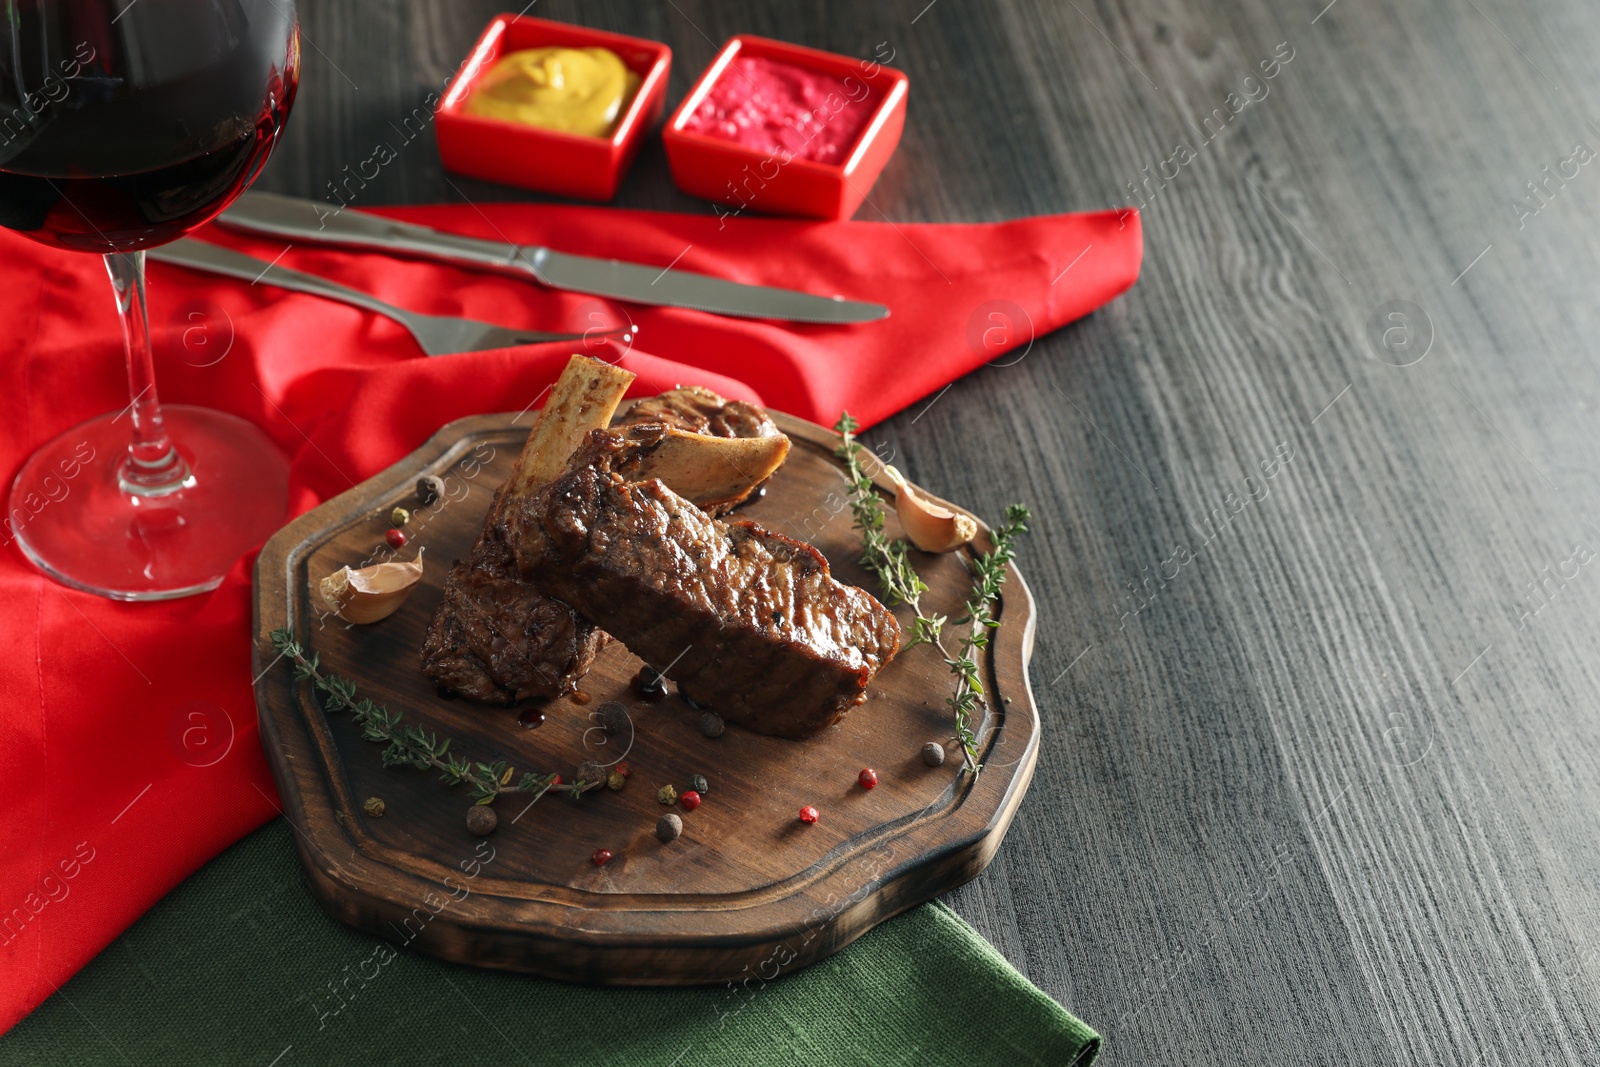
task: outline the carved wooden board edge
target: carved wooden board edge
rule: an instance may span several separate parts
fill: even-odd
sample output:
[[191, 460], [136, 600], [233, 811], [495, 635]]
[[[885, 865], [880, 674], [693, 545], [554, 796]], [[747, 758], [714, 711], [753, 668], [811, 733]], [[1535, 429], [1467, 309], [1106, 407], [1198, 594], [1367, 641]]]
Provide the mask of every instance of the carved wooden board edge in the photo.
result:
[[[841, 862], [831, 853], [806, 877], [777, 883], [783, 891], [750, 904], [683, 896], [684, 907], [588, 908], [564, 902], [498, 896], [489, 883], [457, 899], [462, 885], [395, 864], [353, 831], [347, 812], [357, 799], [339, 795], [340, 758], [327, 734], [322, 714], [271, 646], [268, 634], [292, 623], [309, 601], [309, 583], [296, 563], [352, 513], [429, 473], [445, 471], [484, 435], [521, 442], [513, 413], [469, 416], [449, 423], [407, 458], [290, 522], [265, 545], [256, 562], [253, 666], [262, 739], [311, 888], [332, 916], [393, 943], [421, 921], [428, 935], [414, 939], [416, 949], [459, 963], [531, 973], [556, 979], [618, 985], [686, 985], [731, 981], [775, 960], [786, 973], [834, 953], [877, 924], [972, 879], [989, 864], [1030, 782], [1038, 755], [1040, 726], [1027, 669], [1035, 636], [1036, 610], [1031, 593], [1014, 565], [1010, 567], [1000, 610], [1002, 621], [983, 665], [992, 700], [980, 733], [986, 770], [976, 780], [962, 775], [949, 809], [963, 818], [912, 822], [877, 837], [870, 854], [880, 865], [864, 873], [854, 850]], [[782, 431], [831, 455], [839, 438], [823, 426], [773, 412]], [[976, 550], [988, 549], [989, 529], [980, 522]], [[874, 482], [892, 498], [893, 487], [880, 472]]]

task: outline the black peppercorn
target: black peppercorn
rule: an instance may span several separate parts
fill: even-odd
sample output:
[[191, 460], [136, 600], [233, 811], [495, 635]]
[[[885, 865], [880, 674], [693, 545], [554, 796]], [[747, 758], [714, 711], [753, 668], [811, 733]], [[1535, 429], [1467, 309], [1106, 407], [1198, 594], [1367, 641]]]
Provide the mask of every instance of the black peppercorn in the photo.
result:
[[722, 717], [713, 711], [706, 711], [702, 716], [699, 723], [699, 730], [705, 737], [712, 738], [721, 736], [724, 732], [725, 726]]
[[666, 696], [665, 680], [663, 675], [648, 665], [642, 666], [635, 679], [641, 698], [648, 702], [657, 702]]
[[467, 829], [473, 834], [479, 836], [487, 836], [497, 828], [498, 818], [496, 812], [490, 807], [486, 805], [475, 805], [468, 809], [466, 820]]
[[709, 793], [709, 785], [705, 776], [698, 774], [690, 776], [689, 783], [689, 789], [703, 795]]
[[631, 721], [625, 706], [616, 701], [605, 701], [596, 711], [593, 716], [598, 725], [608, 734], [621, 733], [628, 731], [631, 726]]

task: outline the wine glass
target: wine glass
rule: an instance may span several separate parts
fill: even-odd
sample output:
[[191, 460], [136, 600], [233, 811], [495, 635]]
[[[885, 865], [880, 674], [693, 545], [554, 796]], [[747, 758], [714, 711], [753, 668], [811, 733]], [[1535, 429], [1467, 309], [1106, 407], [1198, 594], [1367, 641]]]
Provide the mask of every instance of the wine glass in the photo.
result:
[[240, 555], [282, 523], [287, 501], [287, 463], [268, 437], [247, 421], [212, 409], [158, 403], [145, 297], [143, 252], [200, 226], [225, 209], [260, 172], [285, 122], [299, 82], [299, 31], [293, 0], [0, 0], [6, 17], [0, 27], [0, 225], [48, 246], [103, 254], [122, 321], [131, 398], [128, 407], [82, 424], [41, 447], [17, 473], [4, 522], [27, 556], [43, 571], [70, 586], [120, 600], [168, 599], [214, 589]]

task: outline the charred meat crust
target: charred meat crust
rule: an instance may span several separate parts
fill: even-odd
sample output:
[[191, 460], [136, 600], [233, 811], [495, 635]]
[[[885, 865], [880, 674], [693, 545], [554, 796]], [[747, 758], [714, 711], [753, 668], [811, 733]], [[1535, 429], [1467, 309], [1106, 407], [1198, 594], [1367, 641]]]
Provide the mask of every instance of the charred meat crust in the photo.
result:
[[[551, 698], [572, 692], [608, 638], [566, 604], [547, 595], [520, 578], [510, 546], [505, 542], [501, 523], [490, 520], [467, 562], [457, 561], [445, 583], [443, 597], [425, 637], [421, 655], [422, 670], [441, 690], [484, 704], [509, 705], [528, 698]], [[491, 517], [499, 511], [504, 494], [502, 489], [491, 506]]]
[[653, 423], [690, 432], [730, 438], [764, 437], [777, 435], [780, 431], [766, 411], [758, 406], [739, 401], [728, 401], [709, 389], [696, 386], [682, 386], [655, 396], [641, 399], [617, 421], [617, 426]]
[[[425, 637], [421, 653], [422, 672], [442, 691], [488, 705], [509, 705], [525, 699], [550, 699], [572, 693], [609, 637], [563, 602], [549, 596], [519, 575], [500, 515], [507, 494], [504, 487], [496, 495], [468, 562], [456, 561], [444, 585], [443, 595]], [[637, 402], [621, 421], [627, 424], [651, 424], [722, 437], [770, 437], [780, 432], [765, 411], [754, 405], [726, 400], [704, 387], [682, 387]]]
[[659, 427], [644, 425], [591, 433], [563, 476], [509, 508], [504, 518], [507, 543], [513, 545], [522, 574], [624, 642], [637, 655], [664, 668], [688, 696], [756, 732], [799, 740], [817, 733], [864, 699], [867, 683], [899, 648], [901, 633], [894, 616], [865, 591], [833, 580], [826, 559], [813, 547], [749, 523], [714, 519], [655, 480], [631, 482], [626, 474], [661, 435]]

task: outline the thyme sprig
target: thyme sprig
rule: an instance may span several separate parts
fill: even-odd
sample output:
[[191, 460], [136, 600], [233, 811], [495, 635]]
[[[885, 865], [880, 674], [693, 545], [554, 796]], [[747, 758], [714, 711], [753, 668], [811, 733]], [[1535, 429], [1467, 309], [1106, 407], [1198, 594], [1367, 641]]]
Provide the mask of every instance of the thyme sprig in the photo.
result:
[[1005, 523], [991, 531], [992, 548], [989, 552], [976, 555], [971, 565], [975, 585], [966, 603], [966, 615], [956, 623], [970, 626], [963, 634], [955, 657], [946, 656], [946, 662], [956, 676], [955, 690], [946, 700], [953, 710], [958, 734], [969, 764], [975, 774], [980, 768], [976, 763], [976, 738], [971, 729], [971, 721], [984, 704], [986, 696], [978, 666], [978, 653], [989, 646], [991, 632], [1001, 625], [993, 613], [1005, 581], [1007, 565], [1014, 559], [1016, 538], [1027, 531], [1030, 509], [1020, 503], [1007, 506]]
[[290, 629], [273, 630], [269, 639], [281, 656], [290, 658], [296, 681], [310, 681], [329, 714], [349, 712], [361, 729], [364, 740], [386, 745], [381, 758], [385, 767], [410, 766], [420, 770], [438, 770], [445, 785], [469, 785], [477, 804], [488, 804], [505, 794], [532, 794], [535, 801], [547, 793], [568, 793], [576, 798], [604, 783], [581, 778], [571, 783], [559, 783], [559, 775], [525, 772], [518, 776], [514, 768], [504, 760], [485, 762], [460, 759], [450, 752], [452, 742], [418, 726], [402, 723], [402, 715], [365, 697], [357, 698], [355, 681], [321, 670], [319, 654], [307, 654]]
[[953, 624], [947, 616], [925, 613], [919, 601], [928, 588], [911, 563], [909, 541], [889, 538], [885, 533], [885, 506], [862, 459], [868, 453], [855, 436], [860, 423], [844, 411], [833, 429], [843, 438], [835, 454], [845, 463], [854, 528], [861, 533], [863, 552], [860, 563], [877, 579], [891, 606], [908, 605], [915, 615], [905, 649], [923, 643], [935, 646], [956, 680], [953, 691], [946, 701], [953, 711], [956, 738], [962, 747], [964, 767], [976, 776], [981, 769], [972, 722], [984, 705], [986, 698], [977, 655], [989, 645], [991, 632], [1001, 624], [993, 613], [1005, 581], [1007, 565], [1014, 559], [1016, 538], [1026, 532], [1031, 510], [1019, 503], [1008, 506], [1004, 524], [991, 531], [992, 550], [976, 555], [970, 565], [974, 585], [965, 605], [965, 615], [955, 620], [953, 626], [965, 628], [953, 654], [944, 641], [945, 628]]

